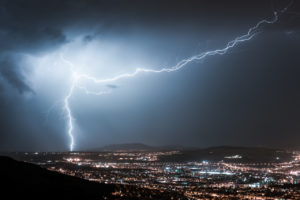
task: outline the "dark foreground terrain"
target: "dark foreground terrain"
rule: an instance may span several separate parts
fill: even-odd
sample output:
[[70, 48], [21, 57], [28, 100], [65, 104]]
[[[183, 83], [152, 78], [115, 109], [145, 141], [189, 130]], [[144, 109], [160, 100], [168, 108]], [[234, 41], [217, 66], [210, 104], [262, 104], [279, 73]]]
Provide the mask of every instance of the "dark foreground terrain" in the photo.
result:
[[103, 184], [86, 180], [79, 178], [70, 176], [47, 170], [36, 165], [24, 162], [14, 160], [8, 157], [0, 156], [0, 174], [1, 186], [1, 197], [7, 196], [10, 199], [22, 198], [23, 199], [41, 199], [48, 198], [59, 199], [63, 198], [70, 199], [113, 199], [184, 199], [180, 194], [140, 188], [133, 186], [109, 184]]

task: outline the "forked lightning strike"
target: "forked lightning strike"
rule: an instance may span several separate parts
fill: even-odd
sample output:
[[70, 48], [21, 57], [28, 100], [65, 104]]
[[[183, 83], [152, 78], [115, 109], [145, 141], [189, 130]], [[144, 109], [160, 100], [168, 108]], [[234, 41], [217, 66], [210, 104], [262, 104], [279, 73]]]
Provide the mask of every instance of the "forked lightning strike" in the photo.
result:
[[[264, 24], [272, 24], [278, 21], [278, 13], [274, 11], [274, 16], [272, 20], [263, 20], [259, 21], [256, 25], [250, 28], [246, 34], [242, 35], [227, 43], [227, 44], [224, 48], [215, 50], [207, 51], [202, 53], [180, 61], [175, 65], [171, 67], [165, 67], [158, 70], [152, 69], [142, 68], [138, 68], [131, 73], [126, 73], [114, 76], [114, 77], [103, 79], [98, 79], [92, 76], [85, 74], [79, 74], [74, 70], [74, 66], [71, 62], [67, 60], [61, 55], [61, 59], [68, 65], [69, 65], [72, 73], [72, 83], [69, 91], [67, 95], [64, 100], [64, 108], [66, 112], [67, 117], [68, 129], [68, 135], [70, 139], [70, 151], [73, 151], [75, 143], [73, 133], [74, 128], [73, 124], [74, 120], [70, 106], [69, 101], [73, 93], [75, 88], [81, 89], [87, 94], [97, 95], [101, 95], [109, 93], [109, 91], [101, 91], [99, 92], [91, 91], [87, 88], [78, 84], [80, 80], [87, 80], [91, 81], [95, 83], [107, 83], [116, 81], [123, 78], [130, 78], [135, 76], [141, 73], [154, 73], [171, 72], [176, 71], [182, 68], [191, 62], [205, 59], [207, 57], [217, 55], [221, 55], [225, 54], [229, 50], [239, 44], [250, 40], [258, 33], [258, 29]], [[279, 12], [279, 14], [284, 12], [288, 9], [285, 8]]]

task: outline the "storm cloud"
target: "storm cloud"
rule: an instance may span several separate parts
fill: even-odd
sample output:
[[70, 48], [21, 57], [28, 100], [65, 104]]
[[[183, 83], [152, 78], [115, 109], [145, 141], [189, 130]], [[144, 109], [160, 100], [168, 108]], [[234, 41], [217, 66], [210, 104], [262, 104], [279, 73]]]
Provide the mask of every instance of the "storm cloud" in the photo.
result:
[[[215, 0], [163, 1], [134, 1], [54, 0], [50, 1], [30, 0], [0, 0], [0, 150], [67, 150], [69, 141], [66, 131], [66, 120], [62, 102], [70, 86], [69, 68], [59, 59], [62, 54], [82, 71], [101, 78], [123, 73], [129, 73], [139, 66], [157, 69], [167, 66], [172, 66], [181, 60], [205, 51], [223, 47], [227, 42], [244, 33], [261, 19], [272, 19], [274, 13], [287, 5], [290, 1], [219, 1]], [[135, 78], [100, 86], [106, 89], [112, 90], [110, 94], [99, 97], [83, 94], [81, 90], [75, 91], [70, 101], [76, 124], [76, 145], [79, 150], [114, 143], [142, 142], [154, 145], [166, 145], [173, 144], [200, 147], [218, 145], [281, 146], [297, 146], [299, 141], [300, 101], [299, 57], [300, 47], [300, 32], [299, 3], [295, 1], [286, 13], [281, 16], [276, 24], [264, 26], [253, 40], [242, 44], [225, 55], [208, 58], [200, 62], [191, 63], [188, 67], [174, 73], [142, 75]], [[99, 86], [88, 83], [95, 92]]]

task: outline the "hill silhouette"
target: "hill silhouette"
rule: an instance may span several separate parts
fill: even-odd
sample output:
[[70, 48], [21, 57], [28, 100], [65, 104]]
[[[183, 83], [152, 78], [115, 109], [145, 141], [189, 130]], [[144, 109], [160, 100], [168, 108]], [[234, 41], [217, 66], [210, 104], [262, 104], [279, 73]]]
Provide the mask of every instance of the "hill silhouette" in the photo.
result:
[[94, 182], [48, 170], [37, 165], [25, 162], [17, 161], [5, 156], [0, 156], [0, 174], [1, 186], [1, 197], [9, 197], [6, 199], [60, 199], [64, 198], [69, 199], [107, 199], [114, 200], [118, 199], [131, 200], [138, 199], [143, 200], [158, 199], [156, 200], [179, 199], [186, 199], [183, 195], [179, 193], [141, 188], [130, 185], [123, 185], [105, 184]]
[[70, 176], [47, 170], [36, 165], [28, 163], [16, 161], [8, 157], [0, 157], [0, 174], [2, 185], [2, 195], [7, 194], [12, 200], [14, 197], [21, 196], [26, 199], [27, 198], [41, 198], [45, 197], [50, 198], [61, 198], [65, 197], [69, 199], [74, 198], [102, 199], [109, 196], [114, 190], [114, 186], [112, 185], [101, 184], [96, 182], [93, 182]]

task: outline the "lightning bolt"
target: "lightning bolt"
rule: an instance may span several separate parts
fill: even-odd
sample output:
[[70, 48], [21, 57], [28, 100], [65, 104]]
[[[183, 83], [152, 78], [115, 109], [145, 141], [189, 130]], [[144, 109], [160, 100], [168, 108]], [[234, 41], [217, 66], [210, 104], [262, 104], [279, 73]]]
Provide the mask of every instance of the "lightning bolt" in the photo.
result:
[[250, 28], [246, 34], [237, 37], [233, 40], [228, 42], [224, 48], [208, 51], [204, 52], [182, 60], [175, 65], [170, 67], [164, 67], [158, 70], [145, 68], [136, 68], [133, 72], [120, 74], [110, 78], [100, 79], [83, 73], [79, 74], [74, 70], [74, 66], [71, 62], [66, 59], [61, 55], [62, 61], [69, 65], [70, 69], [72, 73], [72, 81], [71, 86], [67, 94], [64, 99], [64, 109], [66, 113], [67, 122], [68, 128], [68, 135], [70, 139], [70, 145], [69, 147], [70, 151], [73, 151], [75, 143], [73, 134], [74, 126], [73, 127], [74, 120], [71, 109], [69, 101], [75, 89], [76, 88], [80, 89], [87, 94], [98, 95], [102, 95], [110, 93], [110, 91], [91, 91], [87, 88], [79, 84], [79, 80], [87, 80], [97, 84], [102, 83], [107, 83], [114, 82], [120, 79], [127, 78], [131, 78], [136, 76], [141, 73], [154, 73], [173, 72], [179, 70], [187, 65], [192, 62], [202, 60], [210, 56], [227, 54], [228, 50], [233, 48], [239, 44], [250, 40], [259, 33], [260, 27], [266, 24], [272, 24], [278, 21], [278, 15], [286, 11], [290, 4], [279, 12], [274, 12], [274, 17], [270, 20], [265, 19], [260, 21], [254, 26]]
[[71, 87], [67, 95], [64, 100], [64, 107], [66, 111], [68, 122], [68, 134], [70, 138], [70, 151], [73, 151], [74, 143], [74, 137], [72, 133], [74, 128], [73, 126], [73, 122], [74, 120], [72, 114], [71, 108], [70, 107], [69, 100], [71, 97], [73, 92], [76, 85], [77, 79], [76, 73], [73, 73], [73, 79]]

